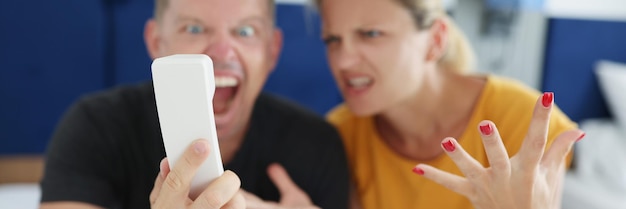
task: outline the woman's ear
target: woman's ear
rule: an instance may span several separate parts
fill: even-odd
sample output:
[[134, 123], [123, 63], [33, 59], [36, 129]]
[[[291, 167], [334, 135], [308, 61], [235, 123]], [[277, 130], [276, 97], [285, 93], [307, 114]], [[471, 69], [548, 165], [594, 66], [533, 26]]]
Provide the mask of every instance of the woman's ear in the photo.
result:
[[449, 37], [448, 39], [449, 33], [448, 26], [446, 21], [442, 18], [437, 18], [433, 23], [429, 30], [430, 38], [430, 47], [428, 51], [427, 57], [427, 61], [432, 61], [437, 62], [444, 57], [448, 44]]
[[149, 54], [152, 59], [156, 59], [158, 57], [160, 49], [160, 35], [158, 29], [158, 23], [153, 19], [151, 19], [146, 22], [144, 29], [144, 40], [147, 50]]

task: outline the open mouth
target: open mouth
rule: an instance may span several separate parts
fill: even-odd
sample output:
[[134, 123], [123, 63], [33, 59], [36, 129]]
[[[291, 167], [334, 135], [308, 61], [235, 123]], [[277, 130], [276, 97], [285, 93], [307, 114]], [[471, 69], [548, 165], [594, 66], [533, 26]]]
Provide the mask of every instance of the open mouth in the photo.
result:
[[360, 76], [358, 77], [353, 77], [345, 80], [348, 86], [348, 87], [357, 90], [364, 89], [372, 85], [373, 81], [371, 78], [364, 76]]
[[216, 87], [214, 96], [213, 101], [213, 108], [215, 114], [222, 114], [228, 112], [229, 108], [231, 105], [238, 91], [239, 83], [236, 77], [228, 76], [215, 76], [215, 83]]

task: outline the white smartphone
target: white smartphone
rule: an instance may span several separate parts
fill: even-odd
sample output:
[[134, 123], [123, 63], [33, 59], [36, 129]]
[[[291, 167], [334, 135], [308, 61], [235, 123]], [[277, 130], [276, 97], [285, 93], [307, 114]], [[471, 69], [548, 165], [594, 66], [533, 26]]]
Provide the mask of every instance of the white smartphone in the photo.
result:
[[204, 190], [211, 181], [222, 175], [224, 171], [217, 136], [212, 102], [215, 91], [215, 84], [212, 60], [206, 54], [178, 54], [155, 59], [152, 64], [152, 73], [156, 103], [163, 141], [171, 169], [193, 141], [201, 138], [209, 141], [209, 156], [197, 171], [191, 183], [190, 196], [193, 200]]

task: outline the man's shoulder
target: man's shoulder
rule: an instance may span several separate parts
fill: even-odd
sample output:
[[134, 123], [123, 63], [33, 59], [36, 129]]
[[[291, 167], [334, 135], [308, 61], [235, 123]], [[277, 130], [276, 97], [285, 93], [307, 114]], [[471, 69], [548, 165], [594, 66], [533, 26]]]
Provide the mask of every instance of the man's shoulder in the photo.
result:
[[325, 120], [324, 117], [316, 113], [310, 109], [296, 103], [280, 96], [269, 93], [263, 93], [257, 98], [257, 103], [254, 110], [255, 112], [253, 115], [261, 118], [265, 122], [271, 122], [282, 127], [291, 127], [293, 131], [297, 131], [303, 135], [308, 134], [318, 135], [321, 134], [336, 134], [336, 132], [332, 125]]
[[153, 87], [151, 82], [143, 82], [141, 83], [121, 85], [91, 93], [81, 96], [76, 103], [80, 106], [87, 108], [94, 111], [108, 111], [115, 110], [115, 111], [140, 109], [147, 104], [153, 104], [154, 102]]
[[270, 93], [264, 92], [259, 95], [255, 108], [255, 112], [256, 110], [263, 111], [266, 113], [271, 113], [274, 117], [297, 119], [304, 118], [316, 120], [323, 120], [323, 118], [311, 110], [284, 97]]

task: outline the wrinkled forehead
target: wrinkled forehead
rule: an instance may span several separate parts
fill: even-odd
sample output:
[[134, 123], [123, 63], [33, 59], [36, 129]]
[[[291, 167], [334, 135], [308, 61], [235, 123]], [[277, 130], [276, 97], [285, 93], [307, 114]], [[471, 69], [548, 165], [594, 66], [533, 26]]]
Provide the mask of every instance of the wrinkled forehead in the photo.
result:
[[385, 25], [402, 23], [408, 20], [410, 21], [410, 12], [395, 0], [322, 0], [320, 7], [319, 6], [323, 22], [323, 31], [332, 33], [339, 32], [343, 30], [353, 30], [361, 27], [365, 27], [377, 25]]
[[258, 19], [262, 19], [266, 21], [271, 21], [271, 17], [269, 5], [267, 0], [169, 0], [169, 6], [165, 11], [164, 18], [175, 22], [182, 17], [185, 18], [196, 19], [207, 24], [212, 24], [235, 23], [247, 20], [253, 18]]

